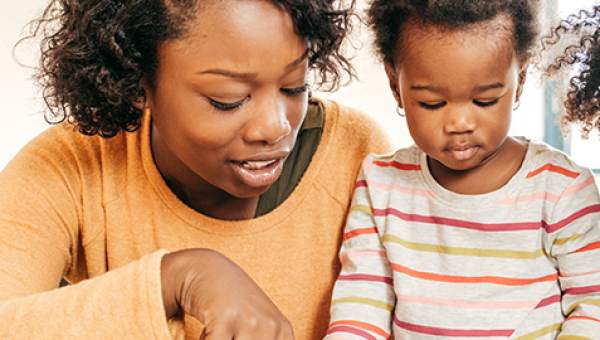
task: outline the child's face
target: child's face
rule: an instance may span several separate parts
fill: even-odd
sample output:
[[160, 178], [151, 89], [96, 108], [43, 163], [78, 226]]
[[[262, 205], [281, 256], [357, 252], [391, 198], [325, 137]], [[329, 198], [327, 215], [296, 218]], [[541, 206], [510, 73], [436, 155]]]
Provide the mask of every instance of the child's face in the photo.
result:
[[442, 167], [453, 170], [470, 170], [488, 163], [504, 151], [503, 146], [510, 126], [512, 109], [521, 86], [519, 81], [520, 67], [511, 39], [512, 32], [508, 29], [495, 29], [498, 25], [475, 28], [463, 31], [449, 31], [442, 32], [430, 27], [425, 31], [413, 25], [406, 30], [401, 62], [397, 57], [396, 68], [386, 67], [392, 89], [400, 106], [405, 110], [407, 124], [413, 140], [430, 158], [430, 162], [438, 162]]

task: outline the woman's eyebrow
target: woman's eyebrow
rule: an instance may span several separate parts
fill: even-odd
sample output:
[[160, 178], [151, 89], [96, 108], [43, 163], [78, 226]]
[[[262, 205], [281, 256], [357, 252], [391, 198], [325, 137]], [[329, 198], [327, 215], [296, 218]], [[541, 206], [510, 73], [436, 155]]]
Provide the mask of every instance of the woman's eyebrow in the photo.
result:
[[[257, 73], [242, 73], [224, 69], [220, 69], [216, 68], [217, 69], [210, 69], [198, 72], [195, 74], [213, 74], [220, 75], [232, 78], [241, 79], [251, 79], [257, 76]], [[286, 69], [290, 69], [295, 67], [301, 63], [301, 62], [307, 58], [309, 51], [307, 48], [304, 53], [296, 60], [295, 60], [286, 67]]]

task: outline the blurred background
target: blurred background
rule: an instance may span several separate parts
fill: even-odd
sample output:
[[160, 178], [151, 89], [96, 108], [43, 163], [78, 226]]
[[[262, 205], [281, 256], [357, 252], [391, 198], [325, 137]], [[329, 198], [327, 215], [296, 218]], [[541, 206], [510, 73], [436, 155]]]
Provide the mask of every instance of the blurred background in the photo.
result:
[[[24, 43], [14, 50], [15, 43], [29, 32], [24, 28], [29, 21], [39, 16], [47, 4], [48, 0], [28, 0], [12, 1], [4, 0], [0, 7], [0, 171], [25, 144], [48, 126], [43, 117], [44, 105], [41, 95], [34, 86], [31, 77], [31, 69], [21, 65], [15, 60], [15, 56], [25, 65], [36, 65], [37, 46]], [[313, 93], [317, 97], [326, 97], [334, 99], [346, 105], [358, 108], [377, 119], [393, 138], [397, 147], [404, 147], [412, 144], [404, 119], [398, 116], [395, 111], [396, 103], [388, 86], [388, 82], [381, 64], [377, 60], [373, 54], [368, 31], [364, 28], [358, 28], [354, 31], [353, 44], [358, 48], [354, 62], [360, 79], [334, 93]], [[560, 107], [553, 86], [541, 83], [531, 76], [525, 88], [520, 107], [513, 115], [511, 134], [544, 141], [571, 154], [577, 162], [600, 170], [600, 138], [597, 134], [590, 134], [589, 140], [583, 142], [576, 132], [566, 138], [562, 138], [555, 117]], [[579, 9], [590, 8], [595, 2], [591, 0], [547, 0], [547, 17], [565, 17]], [[358, 0], [359, 11], [366, 7], [366, 0]]]

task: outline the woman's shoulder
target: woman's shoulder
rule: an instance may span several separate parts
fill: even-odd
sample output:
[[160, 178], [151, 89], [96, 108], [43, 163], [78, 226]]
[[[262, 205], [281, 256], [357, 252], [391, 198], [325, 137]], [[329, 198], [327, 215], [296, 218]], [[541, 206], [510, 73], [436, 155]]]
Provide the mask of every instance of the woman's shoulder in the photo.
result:
[[365, 152], [367, 153], [386, 154], [391, 152], [395, 149], [394, 144], [382, 125], [371, 116], [359, 110], [328, 99], [317, 99], [323, 106], [325, 110], [325, 124], [324, 131], [334, 132], [334, 136], [338, 147], [342, 147], [347, 150], [351, 149], [361, 153]]

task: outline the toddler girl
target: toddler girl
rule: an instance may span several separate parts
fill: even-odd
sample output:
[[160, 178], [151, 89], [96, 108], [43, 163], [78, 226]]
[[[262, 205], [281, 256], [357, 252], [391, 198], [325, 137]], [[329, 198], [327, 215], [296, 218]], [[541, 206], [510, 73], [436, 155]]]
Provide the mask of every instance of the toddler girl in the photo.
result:
[[518, 106], [526, 75], [526, 67], [537, 32], [537, 1], [476, 0], [458, 1], [430, 0], [375, 0], [367, 13], [400, 113], [405, 116], [415, 145], [398, 151], [390, 156], [367, 156], [357, 181], [340, 254], [343, 267], [333, 292], [332, 317], [327, 339], [463, 339], [597, 339], [600, 332], [600, 200], [592, 172], [574, 163], [564, 154], [543, 143], [508, 135], [512, 112]]

